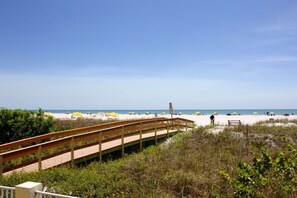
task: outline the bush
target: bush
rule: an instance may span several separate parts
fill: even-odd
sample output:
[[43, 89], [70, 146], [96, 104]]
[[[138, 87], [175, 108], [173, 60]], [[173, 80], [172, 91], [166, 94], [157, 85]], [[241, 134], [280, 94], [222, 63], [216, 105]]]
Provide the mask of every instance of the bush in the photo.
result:
[[254, 157], [252, 166], [246, 163], [239, 162], [238, 167], [238, 175], [234, 178], [230, 177], [225, 171], [220, 171], [220, 174], [224, 176], [230, 183], [234, 191], [235, 197], [264, 197], [264, 195], [268, 197], [296, 197], [297, 193], [297, 173], [296, 175], [297, 167], [297, 151], [292, 145], [288, 145], [289, 152], [287, 156], [281, 151], [278, 156], [274, 161], [265, 149], [262, 149], [262, 159], [260, 158]]
[[54, 125], [54, 121], [52, 117], [48, 117], [44, 116], [44, 113], [40, 108], [38, 112], [16, 109], [17, 110], [4, 109], [0, 109], [0, 144], [6, 143], [30, 137], [47, 133], [51, 131], [51, 129]]

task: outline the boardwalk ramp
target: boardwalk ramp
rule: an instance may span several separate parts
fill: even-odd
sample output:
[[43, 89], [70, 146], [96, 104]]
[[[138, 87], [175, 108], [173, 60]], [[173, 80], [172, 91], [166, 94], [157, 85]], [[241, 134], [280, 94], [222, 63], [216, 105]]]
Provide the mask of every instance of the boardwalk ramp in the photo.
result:
[[144, 119], [123, 121], [119, 121], [93, 126], [64, 131], [56, 132], [25, 139], [5, 144], [0, 145], [0, 174], [6, 175], [16, 171], [26, 171], [24, 172], [42, 170], [68, 163], [74, 164], [83, 160], [90, 159], [95, 157], [101, 160], [103, 155], [120, 149], [124, 155], [125, 147], [138, 144], [139, 144], [141, 150], [143, 141], [155, 140], [157, 143], [157, 139], [163, 137], [167, 137], [179, 131], [186, 131], [190, 128], [194, 128], [194, 122], [190, 120], [179, 118], [154, 118], [152, 119]]

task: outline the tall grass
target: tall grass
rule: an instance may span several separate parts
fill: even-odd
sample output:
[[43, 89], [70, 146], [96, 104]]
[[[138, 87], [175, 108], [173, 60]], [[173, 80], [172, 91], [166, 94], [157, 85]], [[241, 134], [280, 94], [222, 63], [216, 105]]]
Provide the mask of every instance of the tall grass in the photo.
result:
[[68, 120], [56, 119], [54, 120], [55, 122], [53, 131], [61, 131], [71, 129], [84, 127], [96, 125], [105, 123], [112, 122], [111, 120], [106, 120], [106, 121], [98, 119], [91, 119], [79, 118], [75, 120]]
[[[83, 168], [73, 168], [66, 166], [55, 168], [37, 173], [32, 173], [14, 174], [0, 179], [1, 185], [6, 185], [13, 186], [25, 181], [37, 181], [41, 182], [53, 192], [67, 194], [84, 197], [216, 197], [230, 197], [234, 196], [234, 189], [232, 185], [226, 181], [219, 172], [223, 170], [233, 178], [238, 177], [239, 171], [238, 166], [239, 162], [245, 162], [252, 165], [254, 156], [261, 156], [261, 147], [265, 147], [268, 152], [276, 156], [280, 150], [287, 150], [286, 144], [291, 143], [296, 146], [296, 137], [295, 139], [296, 128], [279, 128], [260, 126], [255, 126], [250, 128], [249, 138], [248, 146], [244, 135], [237, 135], [238, 131], [231, 128], [220, 134], [212, 134], [208, 133], [206, 128], [199, 128], [191, 132], [180, 133], [168, 141], [156, 146], [152, 146], [139, 153], [128, 155], [125, 158], [104, 163], [95, 162]], [[264, 196], [266, 192], [272, 196], [271, 188], [261, 188], [261, 192]], [[268, 144], [265, 138], [267, 134], [275, 144]], [[286, 138], [279, 138], [280, 135]]]

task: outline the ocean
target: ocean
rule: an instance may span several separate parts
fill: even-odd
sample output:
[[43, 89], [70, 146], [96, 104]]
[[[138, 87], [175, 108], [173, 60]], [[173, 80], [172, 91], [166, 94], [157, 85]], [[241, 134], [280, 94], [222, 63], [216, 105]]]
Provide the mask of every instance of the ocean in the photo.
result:
[[[190, 114], [188, 115], [194, 114], [199, 111], [201, 115], [202, 114], [209, 115], [214, 113], [215, 112], [220, 115], [232, 114], [234, 112], [241, 115], [254, 115], [256, 111], [257, 115], [263, 115], [268, 113], [266, 112], [273, 112], [277, 115], [291, 114], [297, 115], [297, 109], [177, 109], [173, 111], [176, 114]], [[169, 115], [169, 110], [156, 110], [152, 109], [140, 110], [132, 110], [134, 109], [126, 110], [96, 110], [92, 109], [86, 110], [75, 109], [61, 110], [52, 110], [48, 109], [43, 111], [54, 113], [70, 113], [77, 112], [86, 113], [90, 113], [94, 114], [100, 112], [116, 112], [120, 114], [127, 114], [131, 112], [133, 112], [136, 114], [143, 114], [147, 113], [154, 114], [161, 114], [164, 112]]]

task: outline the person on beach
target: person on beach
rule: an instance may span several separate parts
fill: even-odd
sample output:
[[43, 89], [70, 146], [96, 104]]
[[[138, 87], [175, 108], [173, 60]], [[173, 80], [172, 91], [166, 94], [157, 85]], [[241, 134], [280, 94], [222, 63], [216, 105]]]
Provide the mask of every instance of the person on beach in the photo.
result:
[[213, 114], [210, 116], [211, 125], [214, 125], [215, 118]]

